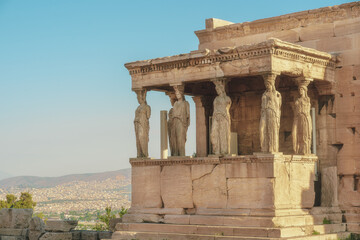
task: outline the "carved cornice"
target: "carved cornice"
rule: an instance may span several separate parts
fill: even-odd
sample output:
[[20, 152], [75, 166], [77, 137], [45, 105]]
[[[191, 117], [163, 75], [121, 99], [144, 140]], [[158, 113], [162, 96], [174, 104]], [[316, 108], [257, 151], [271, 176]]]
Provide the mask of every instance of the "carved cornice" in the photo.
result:
[[327, 67], [335, 68], [335, 62], [330, 54], [283, 41], [274, 38], [258, 44], [247, 45], [231, 48], [223, 48], [211, 51], [207, 49], [203, 51], [195, 51], [187, 54], [183, 54], [169, 57], [159, 58], [150, 60], [133, 62], [125, 64], [125, 66], [129, 71], [130, 75], [145, 75], [151, 73], [170, 71], [176, 69], [182, 69], [190, 67], [197, 67], [213, 65], [219, 68], [219, 64], [236, 60], [258, 58], [269, 56], [277, 57], [283, 59], [316, 65], [326, 68]]
[[183, 165], [191, 165], [212, 164], [240, 163], [238, 162], [246, 163], [256, 163], [280, 161], [281, 162], [293, 162], [312, 163], [317, 161], [317, 156], [313, 155], [280, 155], [264, 154], [262, 155], [246, 155], [232, 156], [216, 157], [218, 156], [200, 157], [193, 158], [187, 157], [179, 157], [167, 159], [154, 159], [134, 158], [130, 159], [130, 163], [132, 167], [147, 166], [160, 166]]

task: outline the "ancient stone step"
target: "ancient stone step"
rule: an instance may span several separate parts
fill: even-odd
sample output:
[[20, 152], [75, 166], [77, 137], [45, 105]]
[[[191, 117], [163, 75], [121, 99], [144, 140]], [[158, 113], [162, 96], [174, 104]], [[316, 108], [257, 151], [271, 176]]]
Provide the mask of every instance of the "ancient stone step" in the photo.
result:
[[161, 240], [165, 239], [170, 240], [211, 240], [236, 239], [243, 240], [247, 239], [256, 240], [270, 240], [274, 239], [275, 240], [277, 238], [272, 238], [250, 237], [229, 236], [215, 235], [210, 235], [190, 234], [168, 233], [145, 232], [118, 231], [120, 232], [116, 232], [112, 234], [112, 239], [121, 240], [130, 240], [134, 239], [143, 240]]
[[334, 240], [347, 239], [350, 235], [352, 233], [346, 232], [340, 232], [342, 233], [325, 234], [315, 235], [299, 237], [286, 238], [286, 239], [291, 240]]
[[320, 234], [331, 233], [345, 232], [346, 230], [346, 224], [340, 223], [341, 224], [337, 223], [339, 224], [332, 224], [314, 225], [314, 226], [313, 230], [319, 232]]
[[121, 223], [116, 226], [116, 231], [144, 232], [172, 233], [181, 234], [210, 235], [254, 237], [270, 237], [274, 238], [279, 237], [294, 237], [311, 235], [315, 231], [320, 234], [324, 234], [342, 232], [346, 231], [346, 226], [343, 224], [334, 224], [310, 226], [305, 226], [281, 228], [272, 228], [250, 227], [242, 227], [220, 226], [187, 225], [163, 224], [139, 223]]
[[172, 240], [228, 240], [232, 239], [245, 240], [268, 240], [289, 239], [315, 240], [333, 240], [344, 239], [350, 235], [349, 233], [327, 234], [314, 235], [297, 237], [285, 238], [258, 237], [240, 236], [224, 236], [220, 234], [209, 235], [195, 234], [166, 233], [148, 232], [141, 232], [123, 231], [119, 231], [112, 234], [112, 239], [117, 240], [130, 240], [134, 239], [141, 240], [165, 240], [163, 239]]
[[335, 213], [333, 214], [325, 214], [313, 215], [315, 225], [316, 224], [323, 224], [324, 220], [324, 219], [330, 221], [332, 222], [330, 223], [341, 223], [342, 221], [342, 214], [340, 213]]
[[[295, 226], [314, 225], [314, 217], [310, 215], [294, 216], [281, 216], [273, 218], [274, 217], [265, 217], [243, 216], [214, 216], [192, 215], [165, 215], [163, 221], [163, 222], [168, 224], [199, 225], [207, 225], [214, 226], [212, 225], [223, 226], [265, 227], [286, 227]], [[322, 224], [322, 215], [317, 219], [319, 219], [318, 224]], [[135, 221], [139, 223], [148, 221]]]
[[275, 217], [271, 216], [235, 216], [213, 215], [177, 215], [167, 214], [163, 216], [156, 214], [139, 214], [128, 214], [124, 216], [122, 221], [126, 223], [162, 223], [171, 224], [194, 225], [203, 225], [234, 226], [261, 227], [286, 227], [297, 226], [312, 225], [316, 224], [321, 225], [325, 219], [331, 223], [342, 223], [342, 214], [340, 213], [330, 214], [332, 213], [325, 214], [309, 215], [311, 214], [293, 215], [285, 215]]

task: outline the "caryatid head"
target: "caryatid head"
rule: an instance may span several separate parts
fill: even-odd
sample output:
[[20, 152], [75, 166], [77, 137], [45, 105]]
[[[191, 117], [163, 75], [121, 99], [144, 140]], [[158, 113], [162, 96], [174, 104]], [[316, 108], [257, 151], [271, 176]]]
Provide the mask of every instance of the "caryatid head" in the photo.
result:
[[274, 90], [275, 90], [275, 81], [271, 80], [265, 80], [265, 82], [266, 90], [270, 92]]
[[184, 85], [176, 85], [172, 87], [174, 88], [176, 97], [179, 101], [184, 100]]
[[307, 92], [308, 88], [305, 86], [299, 86], [299, 90], [298, 88], [300, 96], [301, 97], [306, 97], [307, 96]]
[[167, 92], [166, 94], [169, 96], [170, 100], [172, 106], [174, 106], [174, 105], [177, 100], [176, 94], [173, 92]]
[[137, 95], [138, 102], [140, 105], [146, 103], [146, 95], [147, 91], [144, 89], [138, 89], [140, 90], [135, 90], [135, 91]]
[[215, 79], [216, 80], [213, 80], [214, 85], [215, 83], [215, 89], [217, 93], [219, 96], [227, 93], [225, 91], [226, 84], [226, 80], [224, 79]]
[[275, 80], [277, 76], [276, 74], [272, 73], [264, 75], [263, 75], [265, 87], [266, 87], [266, 91], [269, 92], [276, 91], [275, 84]]
[[310, 82], [309, 80], [302, 78], [300, 78], [297, 83], [298, 87], [298, 90], [300, 97], [308, 97], [307, 93], [308, 91], [308, 86]]

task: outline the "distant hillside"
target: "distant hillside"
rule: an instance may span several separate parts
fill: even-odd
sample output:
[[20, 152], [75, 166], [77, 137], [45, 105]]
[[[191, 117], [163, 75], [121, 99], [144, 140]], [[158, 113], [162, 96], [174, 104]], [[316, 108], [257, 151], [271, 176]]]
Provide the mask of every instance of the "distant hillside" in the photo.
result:
[[0, 188], [5, 189], [14, 187], [23, 188], [50, 188], [59, 185], [71, 182], [78, 181], [83, 181], [87, 182], [92, 181], [102, 181], [111, 178], [123, 177], [126, 179], [130, 179], [131, 175], [131, 168], [127, 169], [123, 169], [115, 171], [104, 172], [100, 173], [75, 174], [58, 177], [45, 177], [25, 176], [13, 177], [0, 180]]
[[1, 171], [0, 172], [0, 180], [12, 177], [13, 176], [5, 172]]

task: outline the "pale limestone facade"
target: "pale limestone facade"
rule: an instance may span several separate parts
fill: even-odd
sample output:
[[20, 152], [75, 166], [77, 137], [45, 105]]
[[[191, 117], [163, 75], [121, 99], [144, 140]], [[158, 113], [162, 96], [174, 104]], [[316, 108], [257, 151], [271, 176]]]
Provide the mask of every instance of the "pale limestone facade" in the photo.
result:
[[[319, 239], [336, 239], [349, 235], [345, 230], [360, 233], [360, 187], [359, 183], [360, 167], [360, 83], [360, 1], [337, 6], [301, 12], [250, 22], [234, 24], [223, 20], [213, 19], [206, 20], [206, 29], [195, 32], [199, 39], [199, 49], [186, 54], [125, 64], [131, 76], [133, 90], [145, 89], [173, 93], [173, 86], [183, 86], [185, 94], [193, 96], [196, 108], [196, 157], [174, 157], [167, 159], [130, 159], [133, 171], [132, 182], [132, 206], [123, 223], [118, 225], [112, 239], [187, 239], [191, 237], [206, 239], [217, 239], [223, 235], [235, 238], [257, 237], [263, 239], [296, 237], [300, 240], [316, 231], [320, 233]], [[214, 98], [218, 97], [213, 83], [214, 79], [226, 79], [228, 87], [226, 94], [231, 99], [230, 116], [230, 130], [237, 138], [237, 154], [220, 156], [212, 155], [210, 140]], [[329, 226], [323, 225], [323, 219], [332, 221]], [[314, 109], [312, 118], [310, 108]]]

